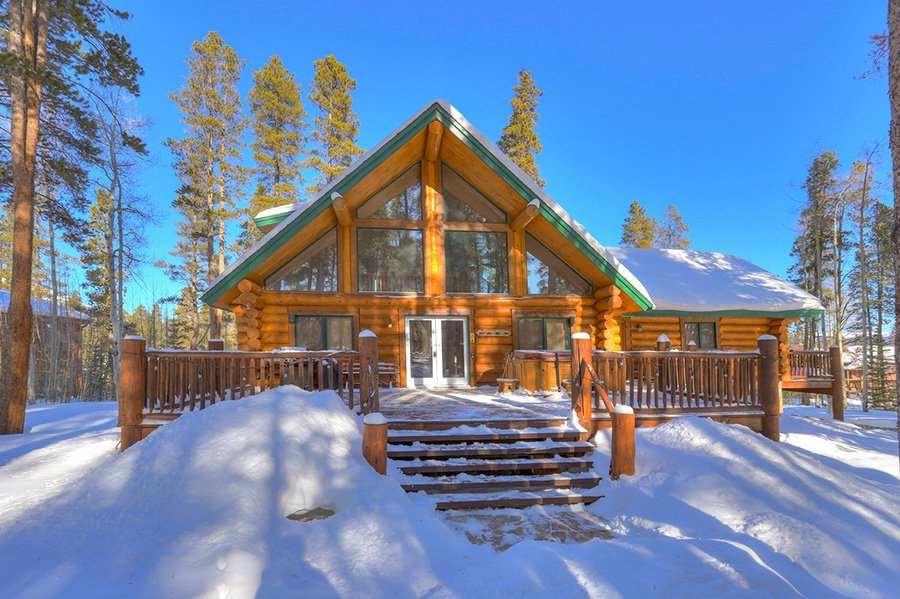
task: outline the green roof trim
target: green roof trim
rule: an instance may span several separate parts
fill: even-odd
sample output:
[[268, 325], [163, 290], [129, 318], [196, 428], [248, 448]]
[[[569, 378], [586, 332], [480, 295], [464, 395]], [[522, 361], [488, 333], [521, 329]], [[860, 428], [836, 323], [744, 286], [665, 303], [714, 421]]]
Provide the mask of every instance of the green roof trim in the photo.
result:
[[[294, 220], [277, 232], [242, 263], [202, 294], [201, 300], [208, 304], [213, 304], [271, 255], [283, 244], [299, 232], [330, 206], [332, 192], [342, 193], [351, 188], [380, 165], [400, 147], [406, 143], [433, 120], [438, 120], [458, 138], [527, 202], [537, 199], [527, 184], [519, 179], [470, 132], [436, 101], [410, 122], [392, 138], [388, 140], [332, 187], [326, 187], [323, 193]], [[572, 227], [541, 200], [540, 213], [558, 230], [601, 269], [607, 276], [643, 309], [652, 308], [652, 302], [640, 292], [603, 256], [588, 244]], [[279, 224], [296, 212], [289, 211], [282, 214], [272, 215], [259, 220], [253, 219], [258, 224]]]
[[262, 217], [254, 217], [254, 222], [257, 227], [262, 227], [272, 225], [277, 225], [290, 215], [293, 211], [286, 211], [281, 213]]
[[688, 317], [706, 316], [727, 317], [744, 317], [789, 318], [813, 318], [818, 317], [825, 311], [818, 309], [799, 309], [795, 310], [770, 311], [748, 310], [689, 311], [673, 310], [650, 310], [639, 312], [634, 312], [623, 314], [623, 316], [638, 316], [651, 317], [655, 316], [666, 317], [674, 316], [679, 317], [683, 316]]

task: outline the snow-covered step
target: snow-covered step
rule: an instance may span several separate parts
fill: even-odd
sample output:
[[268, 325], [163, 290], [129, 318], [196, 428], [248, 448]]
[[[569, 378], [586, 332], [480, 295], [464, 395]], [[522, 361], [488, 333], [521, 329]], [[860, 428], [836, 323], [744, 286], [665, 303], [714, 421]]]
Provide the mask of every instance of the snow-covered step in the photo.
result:
[[488, 473], [492, 472], [503, 473], [527, 473], [542, 474], [567, 471], [585, 471], [591, 468], [593, 464], [592, 460], [571, 458], [555, 458], [553, 459], [512, 459], [508, 460], [454, 459], [443, 461], [426, 461], [409, 466], [405, 465], [399, 466], [399, 470], [404, 474], [411, 475], [417, 474], [432, 475], [440, 475], [466, 473]]
[[554, 489], [593, 488], [599, 484], [601, 477], [594, 474], [582, 474], [563, 473], [559, 474], [536, 476], [507, 476], [481, 475], [466, 477], [449, 477], [436, 480], [431, 480], [412, 482], [401, 482], [402, 488], [408, 492], [424, 492], [428, 494], [469, 493], [480, 493], [507, 490], [537, 490]]
[[388, 430], [388, 444], [409, 443], [426, 443], [430, 444], [445, 443], [506, 442], [551, 440], [558, 441], [578, 441], [581, 435], [580, 431], [563, 427], [534, 428], [518, 430], [489, 429], [485, 427], [472, 428], [467, 426], [443, 431]]
[[395, 445], [388, 446], [387, 457], [393, 459], [445, 459], [465, 457], [480, 458], [517, 458], [528, 457], [533, 458], [559, 456], [572, 457], [582, 457], [591, 454], [594, 446], [585, 442], [566, 442], [545, 441], [541, 442], [518, 442], [510, 444], [451, 444], [443, 445], [417, 444], [413, 446]]
[[436, 506], [438, 510], [496, 508], [520, 508], [538, 505], [563, 505], [590, 504], [603, 497], [600, 493], [553, 489], [544, 491], [514, 491], [495, 493], [456, 494], [438, 497]]
[[457, 428], [462, 426], [479, 427], [483, 426], [494, 429], [514, 429], [563, 427], [567, 422], [566, 418], [549, 416], [542, 418], [485, 419], [453, 420], [399, 420], [393, 419], [389, 421], [388, 426], [389, 430], [405, 430], [440, 431]]

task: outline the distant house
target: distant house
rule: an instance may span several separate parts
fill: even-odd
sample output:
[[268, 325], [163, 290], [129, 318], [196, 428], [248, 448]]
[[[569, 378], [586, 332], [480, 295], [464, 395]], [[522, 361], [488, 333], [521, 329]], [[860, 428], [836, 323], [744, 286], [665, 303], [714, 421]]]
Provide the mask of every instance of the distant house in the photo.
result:
[[[759, 267], [732, 256], [697, 251], [607, 249], [452, 106], [438, 100], [418, 112], [312, 198], [262, 213], [254, 220], [266, 236], [231, 264], [202, 296], [207, 304], [236, 313], [238, 348], [256, 351], [296, 345], [310, 349], [354, 349], [358, 332], [367, 328], [379, 335], [380, 360], [397, 364], [403, 386], [443, 386], [492, 384], [501, 374], [508, 356], [513, 349], [569, 349], [571, 331], [589, 331], [596, 350], [648, 349], [665, 332], [675, 347], [687, 349], [692, 340], [700, 350], [752, 350], [761, 334], [777, 335], [787, 364], [787, 324], [822, 312], [818, 299]], [[596, 211], [619, 212], [613, 205], [597, 203]]]
[[[90, 320], [90, 316], [79, 311], [58, 306], [58, 323], [56, 340], [53, 339], [51, 322], [52, 316], [52, 307], [50, 302], [38, 300], [31, 300], [34, 320], [31, 365], [30, 388], [29, 395], [33, 397], [45, 397], [49, 386], [49, 378], [52, 371], [50, 363], [56, 353], [57, 392], [60, 397], [74, 397], [79, 395], [83, 387], [82, 358], [82, 329]], [[9, 291], [0, 290], [0, 368], [3, 368], [4, 357], [2, 353], [8, 335], [16, 333], [9, 330], [7, 315], [10, 299]]]

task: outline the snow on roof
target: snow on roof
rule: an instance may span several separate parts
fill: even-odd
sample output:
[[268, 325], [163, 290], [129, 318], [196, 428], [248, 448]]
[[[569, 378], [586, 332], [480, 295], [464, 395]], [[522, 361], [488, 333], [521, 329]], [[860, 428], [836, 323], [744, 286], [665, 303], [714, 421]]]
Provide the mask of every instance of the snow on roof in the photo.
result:
[[707, 312], [740, 310], [764, 312], [780, 312], [824, 309], [817, 298], [779, 277], [739, 257], [721, 253], [676, 249], [607, 248], [615, 256], [644, 283], [657, 311]]
[[309, 200], [271, 209], [255, 217], [270, 216], [292, 210], [291, 214], [285, 218], [226, 268], [210, 285], [208, 289], [212, 289], [238, 268], [314, 203], [323, 197], [330, 197], [333, 191], [358, 168], [403, 131], [424, 113], [436, 105], [448, 113], [464, 131], [473, 137], [498, 161], [526, 186], [533, 196], [529, 203], [537, 199], [552, 210], [557, 216], [577, 233], [586, 244], [603, 257], [618, 274], [632, 285], [637, 292], [647, 298], [650, 297], [646, 289], [637, 278], [579, 223], [573, 218], [520, 168], [509, 159], [497, 146], [472, 124], [453, 106], [444, 100], [438, 99], [419, 110], [385, 138], [360, 157], [349, 167], [322, 189], [317, 196]]
[[310, 206], [314, 202], [311, 200], [305, 200], [279, 206], [278, 206], [261, 211], [254, 217], [254, 220], [260, 220], [279, 215], [296, 211], [301, 212]]
[[[35, 299], [31, 299], [32, 312], [37, 315], [44, 315], [49, 316], [52, 310], [52, 306], [50, 302]], [[81, 320], [91, 320], [90, 316], [77, 310], [66, 308], [62, 306], [58, 306], [58, 313], [60, 317]], [[10, 292], [5, 290], [0, 290], [0, 312], [4, 312], [8, 311], [10, 300]]]

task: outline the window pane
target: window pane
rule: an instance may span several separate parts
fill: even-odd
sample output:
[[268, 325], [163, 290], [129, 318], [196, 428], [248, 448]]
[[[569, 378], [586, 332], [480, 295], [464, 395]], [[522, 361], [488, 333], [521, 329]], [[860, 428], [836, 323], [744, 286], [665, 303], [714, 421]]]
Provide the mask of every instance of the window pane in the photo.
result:
[[527, 235], [526, 240], [528, 279], [528, 294], [571, 295], [587, 296], [592, 295], [592, 286], [576, 272], [531, 235]]
[[352, 317], [326, 317], [325, 320], [327, 332], [327, 349], [336, 350], [352, 350], [353, 346], [352, 321]]
[[508, 293], [508, 260], [507, 237], [505, 233], [491, 232], [445, 231], [445, 256], [447, 293]]
[[684, 324], [684, 346], [686, 350], [692, 341], [697, 344], [698, 350], [700, 341], [698, 331], [698, 323], [694, 322], [688, 322]]
[[357, 247], [360, 291], [424, 292], [424, 269], [423, 234], [421, 230], [385, 229], [358, 229]]
[[410, 350], [410, 370], [412, 378], [433, 378], [434, 373], [433, 366], [432, 320], [409, 319], [408, 323]]
[[309, 350], [316, 351], [324, 349], [324, 342], [322, 326], [322, 318], [317, 316], [313, 317], [299, 316], [295, 316], [295, 345], [299, 347], [304, 347]]
[[565, 350], [569, 348], [570, 331], [568, 321], [568, 319], [544, 319], [545, 332], [546, 338], [546, 347], [543, 349], [552, 350]]
[[543, 349], [543, 319], [539, 318], [518, 318], [518, 349], [533, 350]]
[[357, 217], [361, 219], [418, 220], [422, 219], [422, 194], [420, 178], [420, 165], [416, 164], [360, 206], [357, 210]]
[[459, 320], [443, 320], [441, 324], [441, 344], [442, 366], [442, 376], [446, 378], [461, 378], [465, 376], [465, 349], [466, 343], [464, 322]]
[[699, 344], [699, 348], [705, 350], [712, 350], [716, 349], [716, 340], [715, 323], [699, 323], [699, 335], [700, 339]]
[[265, 280], [266, 289], [277, 291], [305, 291], [332, 292], [337, 291], [338, 284], [337, 265], [337, 237], [336, 230], [332, 229]]
[[502, 223], [506, 221], [506, 214], [446, 165], [442, 165], [442, 182], [444, 205], [444, 220], [448, 222], [459, 222]]

